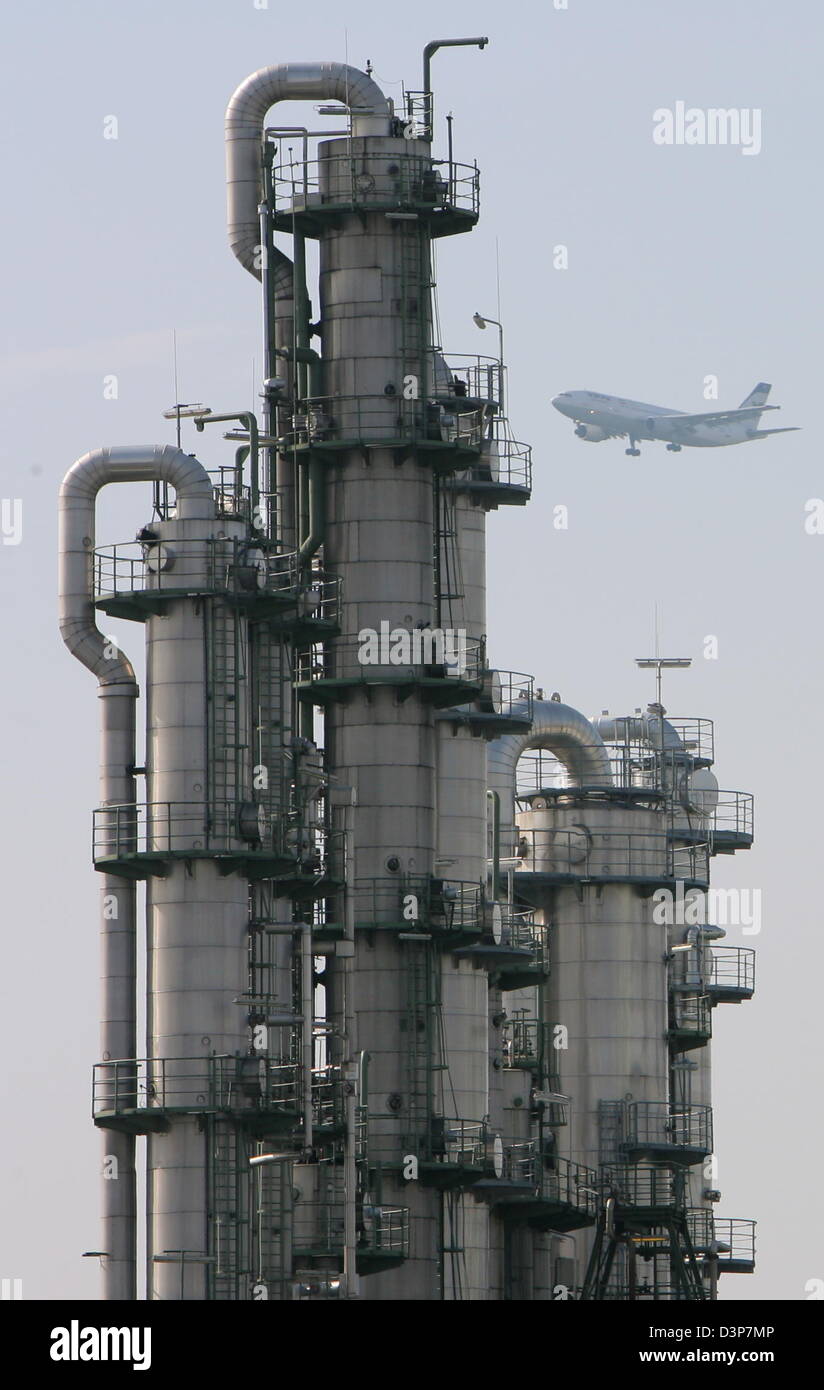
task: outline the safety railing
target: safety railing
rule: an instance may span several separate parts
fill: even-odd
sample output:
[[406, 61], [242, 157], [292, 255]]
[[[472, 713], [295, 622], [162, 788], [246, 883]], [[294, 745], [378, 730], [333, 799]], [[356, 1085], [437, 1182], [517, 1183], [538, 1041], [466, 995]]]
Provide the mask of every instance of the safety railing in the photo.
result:
[[479, 932], [483, 925], [483, 893], [480, 885], [471, 881], [435, 879], [422, 875], [398, 875], [357, 879], [351, 888], [355, 926], [370, 929], [382, 926], [408, 931], [419, 929], [450, 933]]
[[683, 1184], [678, 1174], [662, 1166], [639, 1164], [623, 1165], [611, 1165], [602, 1172], [602, 1184], [604, 1197], [614, 1196], [618, 1202], [626, 1206], [641, 1209], [660, 1208], [669, 1209], [683, 1204]]
[[461, 399], [474, 404], [481, 403], [497, 410], [503, 398], [505, 383], [505, 366], [499, 359], [477, 354], [450, 354], [446, 357], [436, 350], [431, 355], [430, 386], [433, 396], [440, 401], [455, 398], [456, 408], [460, 408]]
[[751, 948], [713, 946], [705, 949], [704, 954], [705, 983], [709, 991], [721, 997], [726, 993], [730, 995], [751, 995], [755, 989], [755, 950]]
[[391, 392], [378, 395], [331, 394], [307, 399], [292, 418], [291, 427], [278, 441], [278, 448], [284, 452], [294, 449], [336, 450], [363, 446], [390, 447], [415, 444], [423, 448], [450, 446], [456, 451], [467, 450], [476, 454], [482, 450], [485, 434], [486, 407], [455, 397], [447, 404], [440, 400], [427, 398], [421, 382], [418, 397], [409, 399]]
[[[116, 1115], [136, 1110], [177, 1111], [199, 1110], [240, 1111], [259, 1108], [269, 1113], [297, 1113], [303, 1106], [304, 1074], [298, 1063], [274, 1061], [264, 1056], [243, 1056], [221, 1055], [203, 1058], [147, 1058], [95, 1063], [93, 1079], [93, 1116]], [[341, 1067], [332, 1065], [312, 1070], [311, 1093], [314, 1126], [319, 1129], [341, 1128], [345, 1119], [345, 1101]]]
[[94, 1119], [136, 1111], [196, 1111], [205, 1110], [233, 1112], [255, 1110], [294, 1112], [298, 1110], [302, 1075], [296, 1064], [276, 1062], [264, 1057], [239, 1057], [224, 1055], [201, 1058], [150, 1058], [115, 1060], [94, 1064], [92, 1107]]
[[709, 882], [709, 847], [705, 844], [683, 846], [673, 845], [665, 831], [616, 831], [608, 826], [578, 826], [562, 828], [519, 828], [516, 853], [520, 861], [517, 872], [524, 871], [548, 876], [580, 879], [597, 878], [640, 880], [680, 879], [686, 881]]
[[551, 1154], [543, 1149], [537, 1139], [504, 1143], [502, 1177], [512, 1182], [527, 1184], [535, 1189], [535, 1197], [553, 1205], [576, 1208], [594, 1219], [598, 1201], [597, 1175], [591, 1168]]
[[248, 522], [252, 520], [251, 487], [242, 481], [242, 472], [234, 466], [222, 465], [215, 469], [208, 470], [210, 477], [213, 481], [213, 491], [216, 513], [219, 517], [227, 519], [241, 519]]
[[341, 579], [316, 568], [309, 571], [299, 565], [296, 553], [277, 554], [243, 539], [213, 539], [199, 540], [146, 540], [96, 548], [93, 565], [93, 597], [97, 601], [135, 594], [213, 593], [249, 598], [257, 596], [279, 597], [287, 604], [295, 604], [303, 616], [335, 621], [340, 609]]
[[654, 1152], [671, 1150], [674, 1156], [679, 1149], [686, 1154], [709, 1154], [712, 1150], [712, 1113], [710, 1105], [694, 1105], [678, 1106], [663, 1102], [625, 1102], [624, 1148], [628, 1150]]
[[713, 835], [731, 835], [753, 839], [753, 795], [749, 793], [723, 790], [719, 790], [717, 804], [710, 818], [710, 824]]
[[363, 1226], [358, 1239], [358, 1249], [376, 1255], [390, 1255], [406, 1258], [409, 1253], [409, 1208], [397, 1206], [368, 1206], [364, 1204], [362, 1208]]
[[755, 1266], [756, 1232], [756, 1222], [749, 1219], [714, 1217], [714, 1240], [719, 1248], [717, 1253], [719, 1264], [719, 1268], [722, 1272], [725, 1265]]
[[322, 1068], [312, 1069], [312, 1090], [313, 1118], [315, 1126], [320, 1129], [341, 1127], [345, 1121], [345, 1104], [342, 1069], [337, 1065], [330, 1065]]
[[488, 1134], [485, 1122], [448, 1117], [433, 1116], [430, 1121], [428, 1155], [432, 1161], [459, 1168], [482, 1169], [488, 1162]]
[[705, 995], [678, 991], [671, 996], [670, 1007], [670, 1032], [679, 1035], [683, 1035], [685, 1039], [709, 1039], [712, 1032], [712, 1012], [710, 999]]
[[461, 629], [423, 629], [391, 628], [387, 621], [381, 624], [379, 630], [365, 629], [356, 637], [345, 636], [325, 644], [322, 650], [317, 643], [299, 653], [296, 665], [296, 682], [305, 686], [340, 682], [355, 683], [453, 682], [457, 685], [482, 685], [486, 669], [484, 639], [469, 636]]
[[685, 846], [671, 845], [669, 852], [669, 877], [686, 882], [693, 881], [700, 884], [709, 883], [710, 871], [709, 863], [710, 857], [710, 847], [706, 842]]
[[508, 1019], [502, 1026], [502, 1042], [503, 1064], [506, 1069], [538, 1069], [542, 1066], [545, 1049], [545, 1026], [541, 1020], [526, 1018]]
[[755, 1232], [756, 1224], [754, 1220], [731, 1218], [719, 1218], [711, 1211], [704, 1208], [689, 1208], [686, 1213], [687, 1226], [693, 1246], [698, 1255], [717, 1257], [719, 1273], [727, 1267], [734, 1266], [745, 1269], [755, 1267]]
[[[660, 790], [662, 785], [660, 758], [642, 743], [629, 743], [603, 745], [597, 744], [581, 748], [581, 756], [589, 755], [591, 760], [597, 758], [606, 764], [608, 768], [597, 785], [614, 788], [635, 788], [643, 790]], [[538, 748], [526, 751], [520, 758], [517, 769], [517, 794], [522, 806], [536, 794], [551, 794], [568, 790], [578, 785], [562, 762], [550, 750]]]
[[425, 155], [415, 154], [411, 151], [403, 154], [329, 154], [317, 160], [282, 158], [274, 163], [272, 171], [273, 212], [277, 219], [302, 214], [320, 215], [351, 210], [374, 211], [412, 211], [447, 216], [452, 212], [474, 220], [478, 216], [480, 175], [477, 166], [432, 159]]
[[[253, 852], [288, 855], [291, 849], [284, 819], [263, 802], [220, 800], [209, 803], [164, 801], [124, 803], [98, 808], [93, 812], [93, 857], [95, 862], [137, 855], [160, 855], [190, 852], [208, 853]], [[318, 834], [315, 853], [320, 853], [322, 842]]]
[[714, 760], [714, 722], [703, 717], [667, 716], [667, 721], [680, 737], [683, 750], [695, 761], [710, 765]]
[[357, 878], [347, 890], [351, 897], [352, 912], [355, 926], [370, 929], [378, 927], [401, 928], [420, 924], [425, 919], [428, 880], [422, 876], [409, 880], [403, 875], [396, 874], [379, 877]]
[[[397, 1206], [378, 1206], [360, 1202], [355, 1206], [356, 1258], [368, 1264], [369, 1260], [399, 1260], [409, 1257], [409, 1208]], [[310, 1253], [313, 1257], [341, 1255], [344, 1245], [345, 1209], [343, 1200], [337, 1196], [331, 1200], [298, 1202], [294, 1214], [294, 1244], [298, 1253]]]
[[405, 118], [408, 124], [408, 138], [431, 140], [433, 124], [433, 100], [431, 92], [415, 91], [406, 90], [405, 95]]
[[450, 933], [474, 933], [480, 930], [483, 922], [483, 893], [479, 884], [468, 881], [445, 879], [432, 879], [429, 884], [426, 921], [428, 926], [437, 932]]
[[[685, 786], [684, 760], [673, 750], [658, 751], [639, 741], [627, 740], [603, 745], [595, 744], [583, 747], [580, 752], [605, 764], [605, 772], [594, 785], [617, 793], [628, 790], [655, 792], [672, 797], [674, 791]], [[566, 766], [550, 750], [540, 748], [526, 751], [519, 762], [517, 776], [517, 794], [523, 804], [536, 794], [558, 795], [577, 787], [580, 783], [571, 776]], [[731, 802], [723, 807], [724, 823], [735, 818], [736, 806]], [[686, 815], [676, 797], [674, 804], [674, 813]], [[719, 793], [723, 797], [734, 797], [732, 793]], [[586, 782], [588, 790], [593, 790], [592, 783]]]
[[694, 1250], [699, 1254], [708, 1253], [715, 1238], [715, 1223], [712, 1211], [704, 1208], [688, 1208], [685, 1213], [687, 1228]]
[[[710, 720], [683, 718], [668, 720], [683, 740], [681, 748], [659, 747], [632, 734], [633, 720], [617, 720], [618, 736], [604, 743], [596, 743], [580, 751], [608, 760], [609, 768], [608, 784], [618, 790], [628, 788], [674, 792], [684, 787], [685, 770], [699, 763], [707, 766], [714, 760], [714, 727]], [[575, 785], [565, 765], [548, 749], [534, 749], [524, 754], [518, 764], [518, 795], [526, 798], [542, 791], [563, 790]], [[724, 822], [736, 818], [736, 808], [732, 802], [728, 806], [725, 799], [735, 797], [735, 793], [719, 792], [719, 804], [724, 806]]]
[[467, 490], [481, 491], [485, 488], [490, 491], [508, 488], [527, 494], [532, 490], [532, 449], [528, 444], [515, 440], [508, 434], [508, 423], [494, 417], [487, 425], [480, 442], [480, 453], [478, 458], [469, 464], [466, 470], [457, 472], [447, 483], [448, 487], [456, 491]]
[[525, 673], [496, 669], [490, 669], [484, 674], [483, 687], [476, 704], [481, 713], [497, 716], [504, 720], [515, 718], [531, 723], [534, 710], [534, 677]]
[[504, 905], [493, 918], [491, 933], [493, 942], [511, 950], [528, 952], [536, 958], [536, 962], [543, 963], [547, 953], [549, 933], [549, 926], [536, 922], [533, 911], [517, 911]]

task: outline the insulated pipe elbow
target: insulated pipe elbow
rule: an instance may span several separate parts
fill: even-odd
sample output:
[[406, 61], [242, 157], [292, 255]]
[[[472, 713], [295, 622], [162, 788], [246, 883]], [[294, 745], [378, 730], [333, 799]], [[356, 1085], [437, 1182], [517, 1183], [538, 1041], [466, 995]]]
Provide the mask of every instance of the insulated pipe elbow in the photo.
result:
[[98, 449], [80, 457], [65, 476], [59, 495], [59, 627], [64, 642], [73, 655], [96, 675], [101, 685], [122, 684], [136, 686], [134, 669], [123, 653], [111, 653], [111, 642], [98, 630], [93, 600], [94, 587], [95, 511], [97, 493], [107, 483], [157, 480], [169, 483], [176, 490], [178, 515], [185, 520], [210, 519], [215, 515], [211, 479], [197, 459], [172, 446], [136, 446]]
[[[610, 786], [613, 782], [609, 754], [600, 734], [589, 720], [578, 711], [557, 701], [535, 702], [532, 729], [527, 733], [505, 735], [490, 742], [488, 756], [488, 787], [500, 795], [502, 805], [510, 823], [514, 818], [517, 763], [523, 753], [534, 748], [547, 748], [561, 761], [575, 784], [586, 786]], [[526, 710], [525, 704], [514, 709]]]
[[664, 750], [682, 753], [686, 751], [681, 737], [672, 724], [660, 715], [650, 712], [643, 715], [617, 717], [601, 716], [593, 722], [603, 740], [611, 742], [619, 742], [629, 739], [643, 743], [654, 749], [659, 749], [663, 745]]
[[[386, 135], [390, 132], [391, 109], [387, 98], [367, 74], [344, 63], [276, 64], [253, 73], [237, 88], [228, 105], [225, 118], [228, 234], [232, 252], [244, 267], [258, 278], [262, 276], [257, 262], [260, 234], [258, 211], [262, 196], [261, 173], [261, 143], [265, 117], [271, 107], [281, 100], [339, 100], [351, 111], [353, 136]], [[291, 278], [291, 264], [281, 252], [276, 252], [275, 278], [277, 294], [287, 297], [286, 280]]]

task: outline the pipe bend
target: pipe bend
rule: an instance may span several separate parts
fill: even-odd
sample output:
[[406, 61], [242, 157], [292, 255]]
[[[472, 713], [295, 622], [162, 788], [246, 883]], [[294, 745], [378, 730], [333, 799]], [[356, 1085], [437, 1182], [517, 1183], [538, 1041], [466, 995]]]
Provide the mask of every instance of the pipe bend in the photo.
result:
[[644, 715], [624, 716], [601, 716], [594, 720], [594, 725], [603, 739], [610, 742], [631, 739], [645, 744], [654, 749], [662, 747], [667, 751], [682, 753], [686, 752], [681, 736], [671, 723], [651, 708]]
[[557, 756], [576, 783], [584, 785], [607, 786], [613, 782], [608, 752], [599, 732], [583, 714], [571, 707], [556, 701], [541, 701], [534, 704], [532, 729], [527, 733], [505, 735], [491, 742], [489, 748], [489, 785], [508, 799], [514, 798], [516, 766], [522, 754], [532, 748], [547, 748]]
[[[228, 238], [233, 254], [250, 273], [260, 280], [259, 252], [260, 238], [259, 206], [262, 196], [261, 163], [261, 143], [265, 117], [271, 107], [282, 100], [340, 100], [352, 114], [353, 136], [388, 135], [392, 108], [380, 88], [367, 74], [346, 64], [330, 62], [273, 65], [253, 73], [240, 84], [229, 101], [225, 121]], [[275, 247], [275, 297], [290, 298], [291, 261]]]
[[185, 520], [208, 520], [214, 517], [213, 487], [206, 471], [197, 459], [170, 445], [160, 446], [127, 446], [94, 450], [79, 458], [65, 476], [59, 492], [59, 627], [62, 639], [71, 653], [97, 677], [101, 686], [128, 685], [137, 691], [135, 672], [129, 660], [119, 649], [111, 655], [111, 643], [97, 627], [93, 596], [96, 497], [101, 488], [110, 482], [167, 481], [176, 490], [178, 515]]
[[579, 711], [558, 701], [541, 701], [534, 704], [532, 729], [526, 733], [505, 735], [489, 743], [487, 786], [500, 795], [502, 808], [501, 821], [508, 825], [513, 824], [515, 813], [517, 763], [523, 753], [533, 748], [547, 748], [563, 763], [574, 783], [587, 786], [611, 786], [613, 781], [608, 750], [595, 726]]

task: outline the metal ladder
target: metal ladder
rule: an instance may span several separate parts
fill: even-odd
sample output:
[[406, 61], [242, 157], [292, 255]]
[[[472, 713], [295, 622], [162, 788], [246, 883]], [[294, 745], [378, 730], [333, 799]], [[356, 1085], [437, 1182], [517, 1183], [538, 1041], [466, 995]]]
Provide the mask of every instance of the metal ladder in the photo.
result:
[[435, 1106], [435, 1072], [442, 1069], [436, 1026], [439, 1001], [436, 995], [437, 973], [432, 944], [428, 941], [406, 941], [407, 1011], [407, 1109], [408, 1142], [423, 1145], [427, 1157], [432, 1135], [432, 1118]]
[[413, 376], [417, 379], [419, 404], [424, 408], [428, 389], [427, 372], [427, 355], [429, 347], [428, 320], [428, 297], [431, 287], [431, 277], [428, 262], [424, 266], [424, 253], [428, 245], [428, 239], [419, 225], [413, 222], [397, 223], [400, 240], [401, 300], [401, 356], [403, 377]]
[[447, 624], [455, 627], [458, 621], [452, 605], [465, 598], [461, 586], [460, 559], [454, 495], [443, 490], [438, 473], [433, 471], [433, 504], [434, 526], [433, 542], [435, 625], [440, 628]]
[[252, 692], [252, 765], [266, 769], [267, 786], [254, 788], [254, 799], [265, 804], [271, 816], [282, 815], [288, 810], [288, 788], [292, 770], [287, 765], [285, 742], [290, 726], [287, 691], [291, 674], [286, 643], [263, 624], [250, 624]]
[[225, 848], [236, 833], [234, 810], [244, 795], [243, 756], [247, 748], [243, 723], [245, 704], [247, 673], [240, 628], [240, 616], [236, 609], [213, 599], [207, 609], [208, 788], [210, 812], [210, 830], [216, 846]]
[[211, 1117], [208, 1122], [209, 1168], [209, 1252], [214, 1261], [210, 1268], [211, 1298], [223, 1301], [240, 1299], [246, 1295], [242, 1280], [248, 1269], [245, 1253], [248, 1219], [243, 1205], [248, 1179], [240, 1167], [245, 1165], [245, 1144], [237, 1126], [231, 1121]]
[[265, 1285], [269, 1299], [285, 1299], [292, 1270], [293, 1203], [292, 1194], [292, 1164], [281, 1162], [259, 1166], [254, 1177], [254, 1198], [255, 1256], [253, 1264], [256, 1282]]

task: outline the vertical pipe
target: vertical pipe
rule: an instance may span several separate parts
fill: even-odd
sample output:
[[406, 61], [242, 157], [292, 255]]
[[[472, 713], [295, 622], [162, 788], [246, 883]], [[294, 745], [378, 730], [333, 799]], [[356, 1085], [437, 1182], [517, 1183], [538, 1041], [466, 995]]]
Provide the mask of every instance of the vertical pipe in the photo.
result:
[[[106, 873], [101, 887], [101, 1059], [120, 1061], [136, 1057], [136, 895], [134, 882]], [[102, 1250], [108, 1252], [103, 1263], [105, 1300], [136, 1300], [136, 1201], [135, 1138], [131, 1135], [111, 1130], [103, 1130], [103, 1185]], [[101, 734], [100, 806], [132, 806], [135, 801], [134, 761], [137, 684], [119, 683], [99, 686]], [[121, 811], [117, 826], [118, 843], [123, 851], [134, 848], [133, 820], [128, 811], [124, 819]], [[117, 1072], [119, 1091], [136, 1089], [135, 1070], [120, 1066]]]
[[487, 790], [487, 797], [492, 805], [492, 843], [493, 841], [491, 896], [493, 901], [497, 901], [499, 894], [500, 872], [500, 795], [493, 790]]
[[303, 1087], [304, 1127], [304, 1146], [308, 1153], [312, 1149], [313, 1139], [312, 1088], [314, 998], [313, 975], [312, 927], [310, 922], [306, 922], [301, 928], [301, 975]]
[[[272, 234], [269, 217], [271, 190], [271, 171], [264, 154], [263, 163], [263, 199], [259, 207], [260, 220], [261, 272], [262, 290], [264, 383], [268, 382], [275, 376], [273, 344], [274, 299], [274, 279], [271, 262]], [[277, 406], [269, 389], [264, 385], [264, 432], [269, 441], [277, 435]], [[268, 506], [273, 488], [272, 446], [267, 444], [264, 483]], [[267, 536], [271, 531], [271, 518], [267, 517]]]
[[350, 787], [345, 789], [349, 799], [344, 811], [345, 860], [346, 864], [345, 880], [344, 937], [342, 996], [343, 1041], [346, 1059], [344, 1070], [346, 1084], [344, 1164], [344, 1289], [347, 1298], [357, 1297], [359, 1292], [356, 1262], [356, 1198], [357, 1176], [356, 1151], [356, 1116], [360, 1070], [356, 1063], [354, 1028], [354, 1016], [352, 1010], [352, 976], [355, 952], [355, 877], [353, 808], [356, 804], [356, 790]]
[[304, 233], [296, 227], [293, 232], [294, 266], [294, 346], [296, 393], [299, 400], [304, 401], [307, 395], [307, 369], [305, 360], [301, 356], [302, 352], [309, 348], [309, 325], [308, 298], [306, 284], [306, 250]]

